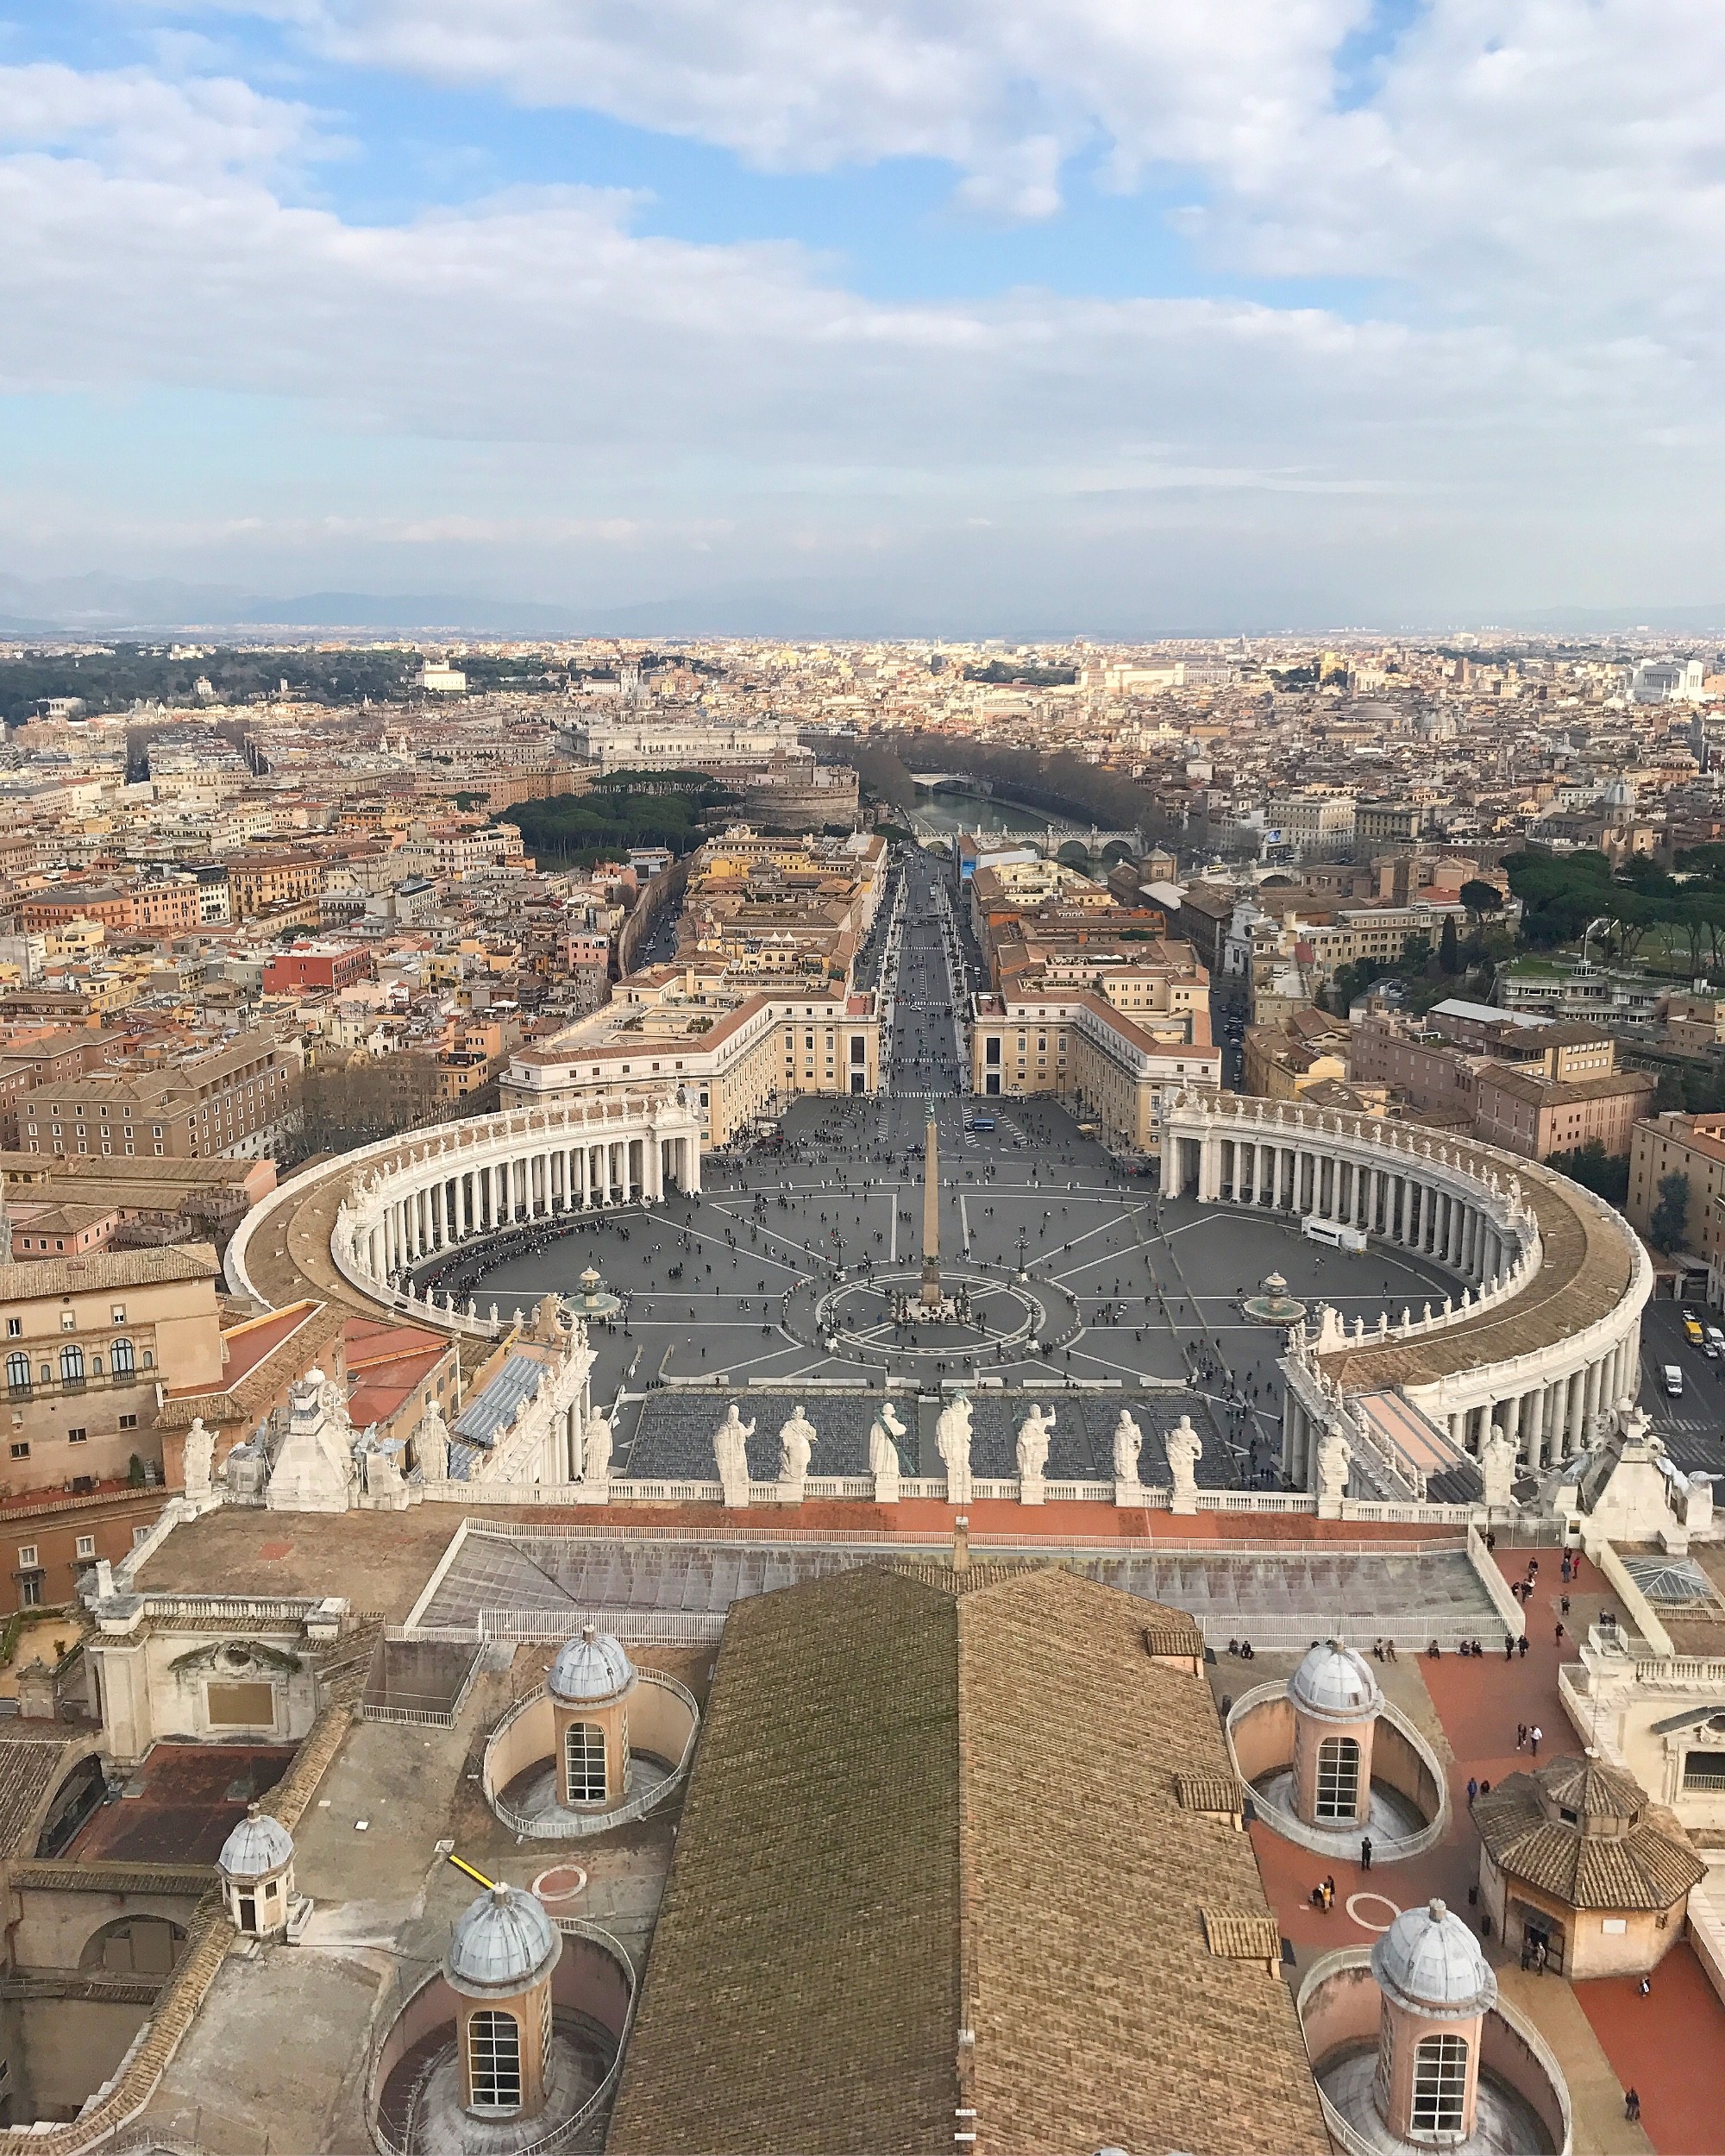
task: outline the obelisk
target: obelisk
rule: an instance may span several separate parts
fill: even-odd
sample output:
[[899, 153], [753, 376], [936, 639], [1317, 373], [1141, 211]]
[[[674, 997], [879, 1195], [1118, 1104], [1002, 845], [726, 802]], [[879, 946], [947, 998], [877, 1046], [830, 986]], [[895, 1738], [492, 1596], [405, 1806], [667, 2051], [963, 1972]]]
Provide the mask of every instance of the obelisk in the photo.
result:
[[943, 1301], [939, 1267], [938, 1236], [938, 1213], [939, 1194], [937, 1125], [932, 1116], [926, 1125], [922, 1237], [923, 1251], [921, 1272], [920, 1302], [926, 1307], [937, 1306]]

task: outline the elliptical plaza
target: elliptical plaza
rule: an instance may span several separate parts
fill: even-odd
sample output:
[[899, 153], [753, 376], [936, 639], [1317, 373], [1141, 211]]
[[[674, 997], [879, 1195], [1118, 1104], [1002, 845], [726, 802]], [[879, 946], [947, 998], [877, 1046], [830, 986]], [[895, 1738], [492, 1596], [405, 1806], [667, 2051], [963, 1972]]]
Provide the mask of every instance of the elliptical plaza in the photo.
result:
[[[89, 2131], [147, 2110], [154, 2131], [191, 2138], [217, 2070], [293, 2014], [304, 2035], [298, 2086], [271, 2087], [283, 2146], [547, 2148], [612, 2117], [625, 2146], [666, 2146], [681, 1978], [718, 1945], [678, 1945], [727, 1872], [726, 1819], [772, 1820], [789, 1837], [751, 1870], [761, 1914], [806, 1937], [815, 1841], [862, 1706], [846, 1683], [927, 1686], [973, 1719], [1025, 1685], [1052, 1708], [1076, 1673], [1070, 1739], [1114, 1759], [1109, 1708], [1154, 1663], [1169, 1772], [1130, 1748], [1108, 1771], [1232, 1834], [1284, 1768], [1315, 1643], [1371, 1659], [1358, 1747], [1348, 1819], [1392, 1820], [1377, 1870], [1335, 1819], [1254, 1823], [1247, 1876], [1199, 1836], [1148, 1963], [1123, 1911], [1107, 1948], [1140, 1973], [1120, 2071], [1054, 2075], [1049, 2131], [1095, 2147], [1145, 2135], [1225, 2155], [1255, 2143], [1396, 2146], [1423, 2116], [1426, 2044], [1460, 2045], [1456, 2120], [1515, 2115], [1539, 2147], [1610, 2147], [1623, 2088], [1685, 2090], [1602, 1988], [1555, 1974], [1590, 1929], [1635, 1940], [1696, 2059], [1725, 2057], [1725, 2020], [1703, 1973], [1725, 1931], [1704, 1881], [1667, 1901], [1658, 1928], [1517, 1880], [1459, 2020], [1402, 1966], [1427, 1937], [1449, 1940], [1479, 1873], [1466, 1784], [1515, 1777], [1516, 1720], [1540, 1723], [1550, 1752], [1602, 1749], [1618, 1777], [1586, 1835], [1640, 1830], [1639, 1803], [1701, 1839], [1725, 1829], [1707, 1766], [1725, 1659], [1725, 1575], [1707, 1481], [1677, 1469], [1635, 1406], [1647, 1260], [1616, 1216], [1561, 1178], [1485, 1149], [1168, 1083], [1157, 1103], [1160, 1167], [1113, 1154], [1093, 1107], [963, 1093], [969, 960], [949, 890], [919, 852], [900, 863], [863, 967], [890, 1049], [882, 1092], [801, 1100], [747, 1153], [705, 1153], [689, 1090], [643, 1085], [374, 1147], [293, 1181], [248, 1217], [228, 1254], [230, 1290], [275, 1308], [307, 1296], [446, 1331], [466, 1373], [458, 1413], [428, 1412], [405, 1455], [373, 1444], [319, 1372], [296, 1392], [291, 1422], [214, 1461], [188, 1443], [186, 1499], [96, 1593], [93, 1662], [107, 1751], [148, 1791], [165, 1736], [208, 1737], [184, 1672], [242, 1670], [281, 1746], [279, 1919], [240, 1979], [209, 1916], [152, 2010], [170, 2039], [119, 2066]], [[1192, 1943], [1259, 1970], [1258, 2128], [1190, 2051], [1211, 2121], [1157, 2094], [1189, 2024]], [[994, 2081], [1000, 2046], [968, 2020], [939, 2038], [968, 2147], [1033, 2147]], [[720, 2114], [786, 2004], [748, 1953], [729, 1999], [742, 2048], [708, 2069]], [[963, 1887], [957, 1983], [970, 1983], [969, 1924], [1000, 1945], [1004, 1874], [986, 1867]], [[1399, 2003], [1395, 2102], [1371, 2112], [1377, 1983]], [[784, 1587], [804, 1615], [732, 1656], [728, 1613]], [[937, 1891], [943, 1857], [871, 1839], [871, 1861]], [[237, 1853], [221, 1923], [264, 1931]], [[993, 1595], [993, 1646], [966, 1675], [967, 1607]], [[847, 2055], [864, 2025], [813, 2010], [823, 2056]], [[958, 1641], [957, 1691], [937, 1669], [948, 1606]], [[1062, 1677], [1054, 1612], [1090, 1656]], [[818, 2103], [804, 2115], [807, 2146], [843, 2140]], [[868, 1643], [853, 1628], [863, 1609], [905, 1632]], [[452, 1839], [484, 1891], [434, 1858]], [[874, 1594], [882, 1567], [919, 1585]]]

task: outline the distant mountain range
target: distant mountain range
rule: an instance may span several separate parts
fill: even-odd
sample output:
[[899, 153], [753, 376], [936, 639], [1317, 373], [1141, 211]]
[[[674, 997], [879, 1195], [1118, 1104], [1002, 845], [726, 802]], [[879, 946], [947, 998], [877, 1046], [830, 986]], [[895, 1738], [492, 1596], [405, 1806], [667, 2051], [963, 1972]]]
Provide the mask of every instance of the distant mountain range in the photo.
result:
[[[996, 598], [982, 619], [964, 600], [924, 598], [909, 605], [887, 587], [839, 586], [816, 579], [740, 585], [624, 606], [516, 600], [457, 592], [395, 594], [323, 589], [290, 596], [252, 594], [237, 587], [91, 574], [37, 581], [0, 574], [0, 636], [112, 638], [230, 632], [255, 638], [272, 630], [522, 638], [746, 636], [793, 639], [1009, 637], [1020, 640], [1078, 635], [1126, 640], [1170, 636], [1222, 638], [1239, 634], [1321, 633], [1335, 625], [1298, 607], [1252, 608], [1253, 618], [1222, 619], [1217, 601], [1170, 607], [1183, 618], [1137, 622], [1032, 619]], [[1725, 602], [1701, 606], [1597, 607], [1563, 607], [1513, 612], [1473, 624], [1433, 619], [1421, 633], [1461, 629], [1566, 636], [1725, 634]], [[1410, 632], [1404, 619], [1384, 624], [1385, 635]]]

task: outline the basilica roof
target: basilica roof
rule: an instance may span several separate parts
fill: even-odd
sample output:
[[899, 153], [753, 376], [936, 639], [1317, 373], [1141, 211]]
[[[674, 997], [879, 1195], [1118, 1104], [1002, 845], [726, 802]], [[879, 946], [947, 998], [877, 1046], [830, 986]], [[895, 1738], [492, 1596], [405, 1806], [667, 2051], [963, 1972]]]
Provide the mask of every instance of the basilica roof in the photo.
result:
[[956, 2114], [973, 2110], [980, 2145], [1007, 2149], [1174, 2148], [1213, 2156], [1258, 2148], [1324, 2156], [1329, 2146], [1252, 1850], [1232, 1803], [1220, 1815], [1181, 1799], [1182, 1777], [1234, 1783], [1208, 1683], [1146, 1652], [1146, 1627], [1189, 1636], [1190, 1619], [1051, 1566], [863, 1567], [732, 1606], [607, 2145], [615, 2152], [908, 2151], [950, 2146]]

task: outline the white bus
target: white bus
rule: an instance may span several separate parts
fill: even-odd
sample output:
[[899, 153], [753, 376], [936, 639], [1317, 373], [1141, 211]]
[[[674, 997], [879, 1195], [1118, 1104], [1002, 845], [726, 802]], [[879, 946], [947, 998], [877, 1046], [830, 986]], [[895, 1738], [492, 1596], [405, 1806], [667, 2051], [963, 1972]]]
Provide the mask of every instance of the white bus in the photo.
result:
[[1302, 1232], [1306, 1237], [1318, 1242], [1353, 1252], [1364, 1252], [1368, 1247], [1368, 1239], [1364, 1231], [1356, 1227], [1313, 1215], [1302, 1217]]

